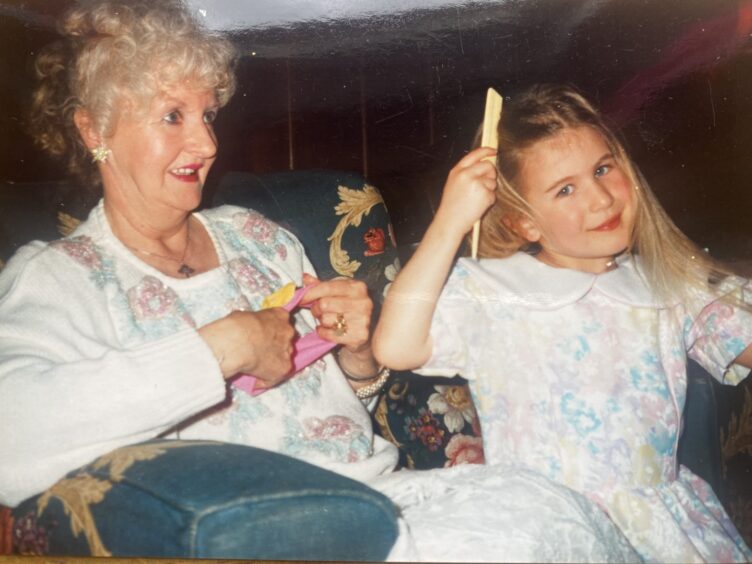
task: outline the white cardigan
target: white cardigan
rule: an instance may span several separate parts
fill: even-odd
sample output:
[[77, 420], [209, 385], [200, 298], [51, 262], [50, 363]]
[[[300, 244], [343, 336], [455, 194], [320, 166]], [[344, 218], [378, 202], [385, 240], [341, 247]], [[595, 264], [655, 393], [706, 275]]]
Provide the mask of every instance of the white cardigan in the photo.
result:
[[[353, 393], [330, 354], [280, 386], [254, 398], [227, 385], [211, 351], [195, 330], [241, 306], [257, 309], [265, 296], [287, 282], [301, 283], [303, 271], [313, 272], [299, 242], [289, 233], [252, 211], [227, 206], [196, 214], [212, 236], [221, 266], [188, 279], [168, 277], [141, 261], [112, 234], [101, 203], [70, 237], [48, 244], [35, 241], [19, 250], [0, 275], [0, 503], [13, 506], [49, 487], [68, 472], [116, 448], [160, 436], [235, 442], [282, 452], [362, 480], [392, 470], [397, 458], [395, 447], [372, 433], [368, 413]], [[308, 311], [296, 314], [296, 328], [302, 334], [314, 329], [314, 320]], [[203, 411], [202, 415], [180, 428], [178, 424]]]

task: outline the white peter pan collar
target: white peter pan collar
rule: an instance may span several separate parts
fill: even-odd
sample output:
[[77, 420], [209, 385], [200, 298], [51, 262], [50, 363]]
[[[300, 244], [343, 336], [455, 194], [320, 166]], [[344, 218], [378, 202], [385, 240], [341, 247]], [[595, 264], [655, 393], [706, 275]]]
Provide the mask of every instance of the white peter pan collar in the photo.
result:
[[666, 304], [657, 298], [648, 286], [641, 272], [639, 258], [626, 255], [617, 258], [618, 268], [599, 274], [595, 274], [569, 269], [552, 267], [525, 253], [521, 252], [504, 259], [475, 259], [461, 258], [457, 265], [469, 272], [480, 287], [488, 290], [487, 298], [496, 301], [507, 301], [511, 304], [536, 309], [555, 309], [574, 303], [595, 290], [617, 301], [631, 306], [655, 308], [666, 308]]

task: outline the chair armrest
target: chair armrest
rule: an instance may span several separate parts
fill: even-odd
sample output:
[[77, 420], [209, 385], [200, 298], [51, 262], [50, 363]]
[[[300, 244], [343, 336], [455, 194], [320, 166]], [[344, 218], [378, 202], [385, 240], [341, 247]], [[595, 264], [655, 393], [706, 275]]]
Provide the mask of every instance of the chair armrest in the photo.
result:
[[720, 426], [714, 380], [699, 364], [690, 359], [687, 366], [687, 393], [684, 411], [684, 426], [678, 449], [678, 461], [710, 484], [717, 495], [723, 496], [722, 463], [722, 454], [720, 440]]
[[363, 560], [384, 560], [397, 537], [396, 510], [388, 498], [360, 483], [284, 455], [245, 446], [210, 442], [155, 440], [117, 450], [72, 473], [44, 493], [26, 501], [13, 510], [18, 553], [89, 556], [264, 559]]

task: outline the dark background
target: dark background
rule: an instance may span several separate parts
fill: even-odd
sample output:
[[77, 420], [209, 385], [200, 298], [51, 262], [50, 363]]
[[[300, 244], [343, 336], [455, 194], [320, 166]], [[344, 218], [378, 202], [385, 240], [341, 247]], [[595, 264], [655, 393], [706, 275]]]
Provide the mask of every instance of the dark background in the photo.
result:
[[[483, 114], [485, 90], [492, 85], [512, 104], [515, 92], [536, 81], [562, 81], [574, 84], [600, 105], [621, 131], [631, 152], [675, 222], [700, 245], [722, 259], [752, 259], [752, 161], [748, 156], [752, 139], [752, 0], [514, 0], [478, 3], [448, 2], [441, 8], [341, 19], [322, 18], [277, 26], [233, 30], [231, 35], [243, 54], [238, 71], [240, 87], [231, 103], [221, 113], [216, 126], [222, 149], [207, 186], [209, 191], [228, 170], [247, 170], [260, 173], [292, 169], [333, 168], [361, 172], [384, 193], [400, 244], [418, 242], [437, 204], [446, 173], [468, 148]], [[0, 182], [27, 182], [62, 179], [64, 169], [36, 151], [22, 126], [33, 79], [31, 60], [39, 47], [54, 37], [54, 19], [71, 0], [0, 0]]]

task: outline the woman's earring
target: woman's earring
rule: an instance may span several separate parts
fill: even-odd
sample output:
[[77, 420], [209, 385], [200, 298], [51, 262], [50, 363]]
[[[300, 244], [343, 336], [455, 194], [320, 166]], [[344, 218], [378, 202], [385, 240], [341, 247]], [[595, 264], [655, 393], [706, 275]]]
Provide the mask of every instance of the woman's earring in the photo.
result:
[[91, 150], [92, 158], [94, 163], [105, 163], [109, 157], [111, 153], [110, 149], [108, 149], [103, 143]]

